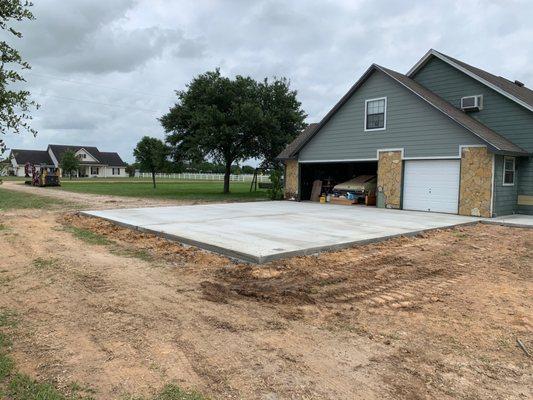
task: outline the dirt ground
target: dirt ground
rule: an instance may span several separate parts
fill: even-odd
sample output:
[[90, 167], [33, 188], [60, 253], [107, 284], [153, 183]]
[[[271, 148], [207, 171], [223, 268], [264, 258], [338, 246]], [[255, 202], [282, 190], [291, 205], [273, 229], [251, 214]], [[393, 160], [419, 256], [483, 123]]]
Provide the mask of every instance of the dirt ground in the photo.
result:
[[[13, 355], [22, 371], [65, 387], [73, 382], [95, 389], [96, 399], [118, 399], [125, 394], [150, 395], [169, 382], [196, 389], [212, 399], [528, 399], [533, 395], [532, 360], [515, 344], [518, 338], [533, 353], [532, 291], [533, 230], [479, 224], [312, 256], [291, 258], [260, 266], [237, 264], [226, 258], [73, 213], [25, 210], [2, 213], [3, 229], [0, 233], [0, 308], [16, 310], [20, 320]], [[89, 230], [111, 240], [111, 244], [88, 244], [71, 234], [71, 226]]]

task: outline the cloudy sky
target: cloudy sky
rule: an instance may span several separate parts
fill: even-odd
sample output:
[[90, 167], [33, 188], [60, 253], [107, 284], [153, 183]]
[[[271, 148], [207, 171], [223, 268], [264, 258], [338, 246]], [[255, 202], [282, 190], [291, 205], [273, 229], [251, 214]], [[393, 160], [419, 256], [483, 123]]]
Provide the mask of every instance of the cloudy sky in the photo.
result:
[[19, 25], [25, 37], [14, 42], [33, 69], [26, 73], [27, 87], [42, 107], [34, 113], [33, 125], [39, 132], [36, 138], [30, 135], [9, 135], [5, 140], [9, 148], [44, 149], [48, 143], [97, 145], [103, 151], [118, 151], [126, 161], [132, 161], [132, 150], [139, 138], [148, 135], [162, 138], [164, 134], [156, 118], [164, 114], [175, 100], [174, 90], [181, 89], [197, 74], [219, 67], [225, 75], [248, 75], [258, 79], [275, 76], [287, 76], [298, 93], [309, 122], [318, 121], [373, 62], [404, 73], [431, 48], [513, 80], [517, 79], [533, 87], [533, 48], [530, 41], [533, 36], [533, 2], [528, 0], [468, 1], [408, 1], [352, 0], [337, 1], [313, 0], [300, 1], [206, 0], [34, 0], [35, 21]]

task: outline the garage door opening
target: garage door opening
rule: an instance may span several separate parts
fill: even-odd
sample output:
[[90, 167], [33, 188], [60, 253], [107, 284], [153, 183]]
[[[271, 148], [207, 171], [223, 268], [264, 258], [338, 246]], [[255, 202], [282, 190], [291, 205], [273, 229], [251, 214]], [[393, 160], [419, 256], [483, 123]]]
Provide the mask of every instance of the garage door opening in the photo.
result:
[[300, 163], [300, 200], [311, 200], [311, 196], [313, 187], [313, 182], [318, 179], [323, 183], [321, 192], [325, 194], [333, 194], [335, 186], [343, 183], [355, 178], [363, 176], [372, 176], [377, 178], [377, 161], [369, 162], [348, 162], [326, 163]]

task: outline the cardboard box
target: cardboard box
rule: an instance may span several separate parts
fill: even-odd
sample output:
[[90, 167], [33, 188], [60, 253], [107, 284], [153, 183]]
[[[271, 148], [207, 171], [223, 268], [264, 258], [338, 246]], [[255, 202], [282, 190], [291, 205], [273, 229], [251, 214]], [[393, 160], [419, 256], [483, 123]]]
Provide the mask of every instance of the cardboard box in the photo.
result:
[[351, 200], [344, 198], [331, 197], [331, 199], [330, 203], [333, 204], [347, 205], [351, 205], [355, 204], [355, 200]]

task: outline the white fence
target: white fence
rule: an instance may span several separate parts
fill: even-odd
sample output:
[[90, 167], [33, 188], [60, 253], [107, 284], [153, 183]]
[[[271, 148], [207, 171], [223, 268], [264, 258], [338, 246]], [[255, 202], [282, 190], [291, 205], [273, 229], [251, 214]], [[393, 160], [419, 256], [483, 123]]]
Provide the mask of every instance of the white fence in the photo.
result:
[[[174, 179], [179, 180], [202, 181], [224, 181], [224, 174], [210, 173], [173, 173], [167, 174], [159, 173], [155, 175], [157, 179]], [[233, 174], [229, 176], [231, 182], [251, 182], [253, 178], [254, 174]], [[257, 175], [258, 182], [262, 183], [266, 183], [270, 182], [270, 177], [267, 175]], [[151, 178], [152, 177], [151, 173], [136, 172], [135, 178]]]

